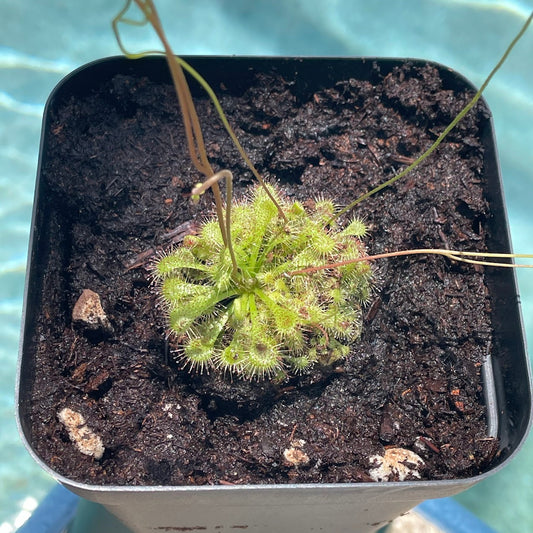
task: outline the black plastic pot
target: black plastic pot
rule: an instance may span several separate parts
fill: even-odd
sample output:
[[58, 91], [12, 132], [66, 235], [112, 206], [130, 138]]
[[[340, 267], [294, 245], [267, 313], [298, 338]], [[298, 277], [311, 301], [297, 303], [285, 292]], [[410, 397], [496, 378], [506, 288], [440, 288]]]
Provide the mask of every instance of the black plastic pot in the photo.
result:
[[[28, 393], [37, 371], [35, 358], [39, 342], [35, 337], [35, 325], [43, 307], [43, 273], [49, 257], [56, 252], [46, 238], [47, 224], [55, 199], [41, 178], [42, 169], [48, 157], [47, 142], [50, 132], [50, 114], [61, 102], [79, 95], [88, 95], [97, 84], [119, 73], [148, 77], [157, 81], [168, 81], [168, 71], [163, 57], [132, 61], [122, 58], [111, 58], [92, 63], [79, 69], [64, 79], [52, 93], [46, 107], [34, 206], [25, 297], [17, 390], [18, 420], [22, 437], [29, 451], [44, 470], [78, 495], [104, 505], [134, 531], [215, 531], [239, 528], [257, 532], [286, 531], [299, 532], [322, 531], [371, 531], [426, 499], [445, 497], [459, 493], [503, 468], [521, 447], [531, 424], [531, 390], [529, 365], [525, 347], [515, 275], [511, 269], [502, 269], [489, 276], [495, 323], [504, 325], [495, 335], [494, 352], [489, 354], [483, 371], [489, 433], [500, 440], [500, 451], [490, 468], [481, 475], [459, 480], [375, 483], [262, 485], [256, 486], [97, 486], [73, 481], [55, 472], [53, 466], [44, 463], [34, 450], [31, 428], [31, 408]], [[215, 88], [221, 84], [230, 91], [241, 92], [255, 73], [274, 70], [295, 83], [303, 93], [320, 90], [339, 80], [350, 78], [370, 79], [375, 61], [384, 75], [402, 61], [394, 59], [232, 58], [195, 57], [187, 59]], [[506, 252], [511, 251], [505, 207], [491, 119], [487, 118], [482, 134], [485, 157], [485, 176], [492, 213], [491, 249]], [[450, 88], [473, 88], [464, 78], [449, 69], [439, 66], [440, 73]]]

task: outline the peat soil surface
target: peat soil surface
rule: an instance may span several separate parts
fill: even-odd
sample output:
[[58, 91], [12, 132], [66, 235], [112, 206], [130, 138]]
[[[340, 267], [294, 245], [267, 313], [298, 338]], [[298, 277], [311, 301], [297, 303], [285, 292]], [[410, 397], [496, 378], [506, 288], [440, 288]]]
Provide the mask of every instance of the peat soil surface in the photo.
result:
[[[365, 312], [364, 331], [348, 358], [333, 368], [316, 368], [308, 375], [292, 377], [283, 383], [244, 382], [215, 374], [190, 375], [173, 356], [166, 340], [166, 323], [147, 269], [152, 253], [160, 253], [213, 211], [209, 193], [195, 206], [190, 201], [191, 187], [202, 179], [189, 160], [174, 87], [120, 74], [88, 96], [70, 100], [54, 111], [43, 169], [48, 210], [41, 227], [44, 252], [41, 309], [35, 325], [35, 376], [31, 392], [31, 437], [37, 453], [57, 472], [87, 484], [151, 485], [342, 482], [371, 481], [369, 472], [389, 446], [415, 451], [425, 463], [417, 469], [421, 479], [465, 478], [487, 469], [498, 450], [496, 439], [488, 438], [480, 368], [492, 346], [491, 301], [482, 269], [429, 255], [380, 260], [374, 264], [376, 289]], [[400, 171], [429, 145], [473, 95], [449, 91], [433, 67], [406, 66], [382, 76], [376, 67], [371, 81], [346, 80], [306, 96], [292, 83], [275, 74], [257, 74], [254, 85], [239, 95], [229, 94], [223, 86], [215, 88], [242, 144], [264, 177], [291, 198], [307, 201], [318, 196], [331, 197], [341, 206]], [[487, 120], [487, 111], [479, 107], [458, 126], [430, 159], [397, 184], [359, 205], [353, 212], [369, 225], [368, 253], [418, 248], [485, 250], [490, 216], [483, 181], [483, 152], [478, 140], [480, 124]], [[237, 198], [244, 196], [255, 181], [229, 140], [209, 100], [200, 97], [196, 102], [213, 168], [233, 171]], [[80, 413], [106, 447], [101, 460], [80, 454], [57, 415], [65, 406]], [[84, 288], [97, 292], [114, 330], [88, 332], [72, 323], [72, 309]], [[289, 461], [291, 448], [301, 464]]]

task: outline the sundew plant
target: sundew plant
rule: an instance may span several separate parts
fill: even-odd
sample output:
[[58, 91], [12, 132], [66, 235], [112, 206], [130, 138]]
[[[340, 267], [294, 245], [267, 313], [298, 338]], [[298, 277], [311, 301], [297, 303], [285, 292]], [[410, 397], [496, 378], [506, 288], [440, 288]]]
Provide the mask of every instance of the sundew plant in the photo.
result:
[[[359, 337], [361, 330], [361, 308], [370, 295], [371, 271], [368, 262], [350, 262], [365, 255], [362, 239], [366, 231], [365, 225], [356, 218], [344, 228], [339, 228], [332, 218], [336, 210], [330, 200], [317, 200], [307, 209], [299, 202], [288, 202], [272, 187], [267, 188], [285, 214], [283, 219], [264, 188], [257, 186], [249, 199], [233, 205], [227, 219], [230, 223], [233, 257], [229, 254], [216, 219], [205, 222], [197, 235], [185, 237], [183, 244], [158, 261], [154, 270], [164, 304], [168, 308], [170, 329], [180, 339], [184, 361], [192, 367], [202, 369], [212, 366], [248, 377], [262, 377], [305, 370], [314, 363], [329, 364], [347, 355], [350, 343]], [[346, 263], [337, 269], [323, 269], [310, 276], [291, 276], [286, 274], [310, 265], [341, 261]]]
[[[362, 196], [340, 211], [330, 199], [312, 199], [304, 204], [287, 200], [279, 190], [263, 181], [236, 137], [214, 92], [201, 75], [182, 59], [174, 55], [165, 35], [152, 0], [133, 0], [143, 15], [141, 20], [128, 18], [132, 0], [127, 0], [124, 7], [112, 23], [119, 45], [126, 56], [137, 59], [149, 53], [131, 54], [124, 49], [118, 31], [119, 23], [139, 25], [150, 23], [162, 42], [179, 102], [192, 163], [205, 179], [192, 190], [193, 201], [210, 189], [215, 201], [215, 215], [203, 223], [196, 234], [186, 236], [180, 246], [166, 252], [153, 263], [152, 271], [162, 304], [167, 314], [169, 331], [178, 346], [178, 355], [185, 367], [200, 372], [212, 369], [248, 379], [283, 378], [288, 375], [307, 371], [313, 364], [329, 365], [347, 356], [351, 345], [361, 334], [362, 310], [372, 291], [372, 272], [370, 263], [373, 259], [411, 254], [439, 254], [458, 261], [504, 267], [525, 266], [497, 260], [531, 255], [462, 252], [436, 249], [406, 250], [371, 256], [367, 255], [364, 243], [366, 225], [355, 217], [342, 227], [338, 222], [339, 216], [348, 212], [360, 202], [401, 178], [428, 157], [479, 99], [483, 91], [531, 22], [531, 15], [477, 93], [428, 150], [402, 172]], [[199, 122], [184, 71], [194, 78], [206, 91], [232, 140], [258, 181], [248, 198], [235, 202], [232, 193], [232, 176], [229, 170], [214, 171], [208, 159]], [[226, 193], [224, 202], [219, 185], [220, 179], [225, 181]]]

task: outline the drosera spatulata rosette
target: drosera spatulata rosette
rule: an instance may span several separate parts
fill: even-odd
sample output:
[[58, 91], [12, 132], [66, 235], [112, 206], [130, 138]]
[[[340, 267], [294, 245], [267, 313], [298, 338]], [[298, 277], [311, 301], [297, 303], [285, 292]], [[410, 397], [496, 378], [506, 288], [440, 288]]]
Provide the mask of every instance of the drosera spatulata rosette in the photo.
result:
[[234, 203], [231, 210], [231, 236], [237, 267], [235, 271], [216, 217], [207, 220], [196, 235], [187, 236], [181, 245], [154, 262], [153, 271], [163, 303], [168, 313], [169, 329], [179, 346], [179, 356], [186, 366], [201, 372], [213, 368], [248, 378], [266, 378], [302, 372], [316, 363], [328, 365], [348, 355], [350, 343], [361, 335], [362, 308], [370, 295], [372, 287], [372, 272], [368, 262], [349, 263], [339, 268], [323, 269], [309, 276], [291, 276], [286, 273], [311, 265], [341, 262], [365, 256], [365, 248], [362, 239], [366, 232], [366, 225], [356, 218], [343, 229], [332, 218], [335, 212], [335, 205], [329, 200], [316, 200], [305, 204], [289, 201], [270, 185], [269, 190], [283, 210], [288, 221], [282, 219], [277, 208], [263, 187], [256, 187], [250, 199]]

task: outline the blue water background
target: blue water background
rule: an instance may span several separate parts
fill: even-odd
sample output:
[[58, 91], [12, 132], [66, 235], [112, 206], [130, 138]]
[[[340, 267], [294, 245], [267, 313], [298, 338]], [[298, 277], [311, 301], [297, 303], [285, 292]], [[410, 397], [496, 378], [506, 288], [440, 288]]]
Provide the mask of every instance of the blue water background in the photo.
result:
[[[0, 533], [9, 533], [35, 500], [40, 500], [53, 483], [32, 461], [19, 439], [14, 419], [14, 386], [26, 259], [42, 113], [47, 96], [61, 78], [76, 67], [94, 59], [119, 53], [110, 28], [110, 20], [123, 4], [121, 0], [64, 1], [56, 0], [0, 0]], [[195, 0], [159, 0], [157, 4], [176, 53], [194, 54], [390, 56], [423, 58], [439, 61], [461, 72], [479, 87], [533, 7], [533, 1], [392, 0]], [[486, 91], [486, 98], [493, 112], [513, 241], [515, 250], [533, 252], [533, 222], [531, 204], [533, 195], [533, 30], [532, 27]], [[521, 453], [507, 468], [458, 498], [499, 532], [533, 531], [533, 441], [530, 437]], [[533, 271], [525, 270], [518, 273], [528, 343], [533, 346]], [[135, 50], [160, 48], [148, 28], [125, 31], [126, 43]]]

